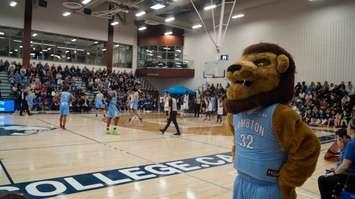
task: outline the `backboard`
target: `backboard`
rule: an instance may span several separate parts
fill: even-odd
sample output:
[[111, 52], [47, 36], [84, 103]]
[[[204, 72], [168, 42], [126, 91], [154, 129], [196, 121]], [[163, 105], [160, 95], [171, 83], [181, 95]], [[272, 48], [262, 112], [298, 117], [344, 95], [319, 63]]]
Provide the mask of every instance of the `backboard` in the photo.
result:
[[208, 61], [204, 63], [203, 70], [203, 78], [225, 78], [226, 72], [227, 71], [225, 71], [227, 67], [228, 61], [224, 60], [217, 60], [213, 61]]

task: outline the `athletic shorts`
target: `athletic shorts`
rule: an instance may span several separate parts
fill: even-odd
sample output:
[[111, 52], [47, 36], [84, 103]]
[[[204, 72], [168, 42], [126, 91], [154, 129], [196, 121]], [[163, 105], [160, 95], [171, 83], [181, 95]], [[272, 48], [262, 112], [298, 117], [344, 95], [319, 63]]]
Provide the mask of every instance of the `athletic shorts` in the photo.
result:
[[136, 103], [133, 103], [132, 109], [137, 110], [138, 108], [138, 102], [134, 102]]
[[107, 113], [107, 117], [110, 118], [114, 118], [119, 117], [119, 112], [117, 108], [109, 108]]
[[277, 183], [273, 183], [263, 182], [259, 180], [257, 180], [251, 177], [243, 175], [237, 175], [234, 182], [233, 199], [282, 199], [281, 193], [279, 189], [279, 187]]
[[64, 103], [60, 104], [60, 115], [64, 115], [65, 116], [69, 115], [69, 104], [67, 103]]
[[96, 102], [95, 104], [95, 108], [98, 109], [103, 109], [104, 108], [104, 104], [101, 102]]

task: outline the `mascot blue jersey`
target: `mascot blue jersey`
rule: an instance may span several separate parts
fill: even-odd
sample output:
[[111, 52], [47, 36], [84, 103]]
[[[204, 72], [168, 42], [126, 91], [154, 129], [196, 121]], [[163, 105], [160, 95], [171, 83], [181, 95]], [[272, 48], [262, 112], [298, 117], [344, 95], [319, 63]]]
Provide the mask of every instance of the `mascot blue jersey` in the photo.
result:
[[233, 124], [235, 131], [235, 142], [236, 150], [234, 163], [234, 167], [240, 175], [246, 175], [258, 180], [265, 182], [277, 183], [278, 172], [283, 164], [287, 159], [287, 154], [283, 152], [275, 137], [274, 133], [272, 130], [272, 122], [273, 114], [277, 105], [276, 104], [253, 111], [240, 113], [233, 116]]

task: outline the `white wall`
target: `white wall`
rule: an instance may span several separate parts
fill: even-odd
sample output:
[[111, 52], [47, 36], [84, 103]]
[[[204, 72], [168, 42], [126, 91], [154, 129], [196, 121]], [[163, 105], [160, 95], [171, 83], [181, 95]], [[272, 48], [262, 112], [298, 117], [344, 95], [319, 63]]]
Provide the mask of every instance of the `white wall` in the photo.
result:
[[[107, 41], [107, 23], [105, 20], [90, 16], [84, 16], [76, 14], [68, 17], [62, 17], [62, 13], [64, 10], [59, 0], [48, 1], [48, 7], [44, 8], [36, 6], [33, 7], [32, 25], [32, 29], [35, 30], [47, 32], [87, 38], [98, 40]], [[24, 14], [24, 1], [19, 1], [18, 7], [12, 8], [8, 6], [8, 1], [0, 1], [0, 26], [6, 26], [10, 27], [23, 28]], [[114, 28], [114, 42], [122, 43], [126, 44], [133, 45], [133, 69], [136, 69], [137, 46], [137, 30], [131, 20], [125, 25], [119, 25]]]
[[[350, 81], [355, 79], [355, 2], [351, 0], [325, 0], [317, 2], [286, 0], [279, 4], [260, 8], [246, 12], [246, 16], [238, 21], [234, 21], [227, 32], [223, 49], [223, 53], [229, 54], [231, 61], [238, 59], [241, 54], [243, 49], [250, 44], [263, 41], [277, 43], [286, 49], [293, 55], [296, 62], [297, 72], [296, 76], [297, 80], [316, 81], [323, 81], [327, 80], [333, 82]], [[189, 58], [193, 59], [195, 67], [195, 78], [184, 83], [188, 87], [196, 88], [206, 81], [202, 76], [204, 62], [213, 60], [216, 56], [215, 51], [207, 35], [199, 33], [190, 33], [185, 35], [185, 41], [184, 52]], [[169, 82], [154, 81], [155, 86], [163, 85], [161, 87], [170, 86]], [[171, 83], [183, 83], [183, 81], [179, 80]], [[219, 78], [215, 81], [221, 81]]]

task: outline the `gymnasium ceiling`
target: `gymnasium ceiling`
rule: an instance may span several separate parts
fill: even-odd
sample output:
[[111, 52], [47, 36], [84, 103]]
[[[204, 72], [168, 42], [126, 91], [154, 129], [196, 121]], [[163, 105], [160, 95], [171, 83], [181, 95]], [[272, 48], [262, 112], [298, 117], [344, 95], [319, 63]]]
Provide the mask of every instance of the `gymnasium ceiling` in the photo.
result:
[[[82, 14], [84, 9], [87, 8], [92, 11], [92, 16], [103, 18], [110, 18], [114, 17], [124, 23], [127, 17], [134, 17], [137, 25], [145, 24], [164, 24], [165, 17], [174, 16], [176, 20], [167, 24], [167, 25], [180, 28], [187, 30], [191, 30], [192, 24], [201, 23], [192, 5], [191, 0], [91, 0], [89, 3], [76, 10], [76, 14]], [[283, 0], [238, 0], [233, 13], [237, 14], [251, 9], [255, 9], [263, 6], [275, 4], [280, 2]], [[217, 7], [214, 11], [216, 21], [220, 14], [220, 10], [221, 0], [193, 0], [202, 17], [206, 22], [207, 26], [212, 25], [212, 16], [211, 11], [204, 11], [203, 7], [212, 3], [217, 5]], [[225, 16], [228, 16], [232, 7], [234, 0], [226, 0]], [[62, 8], [69, 9], [65, 5], [67, 2], [72, 3], [79, 3], [80, 5], [81, 0], [62, 0]], [[157, 3], [163, 4], [167, 7], [157, 10], [152, 9], [149, 7]], [[134, 14], [143, 10], [147, 13], [144, 16], [135, 18]], [[48, 3], [52, 3], [49, 0]], [[111, 4], [111, 10], [109, 8]]]

